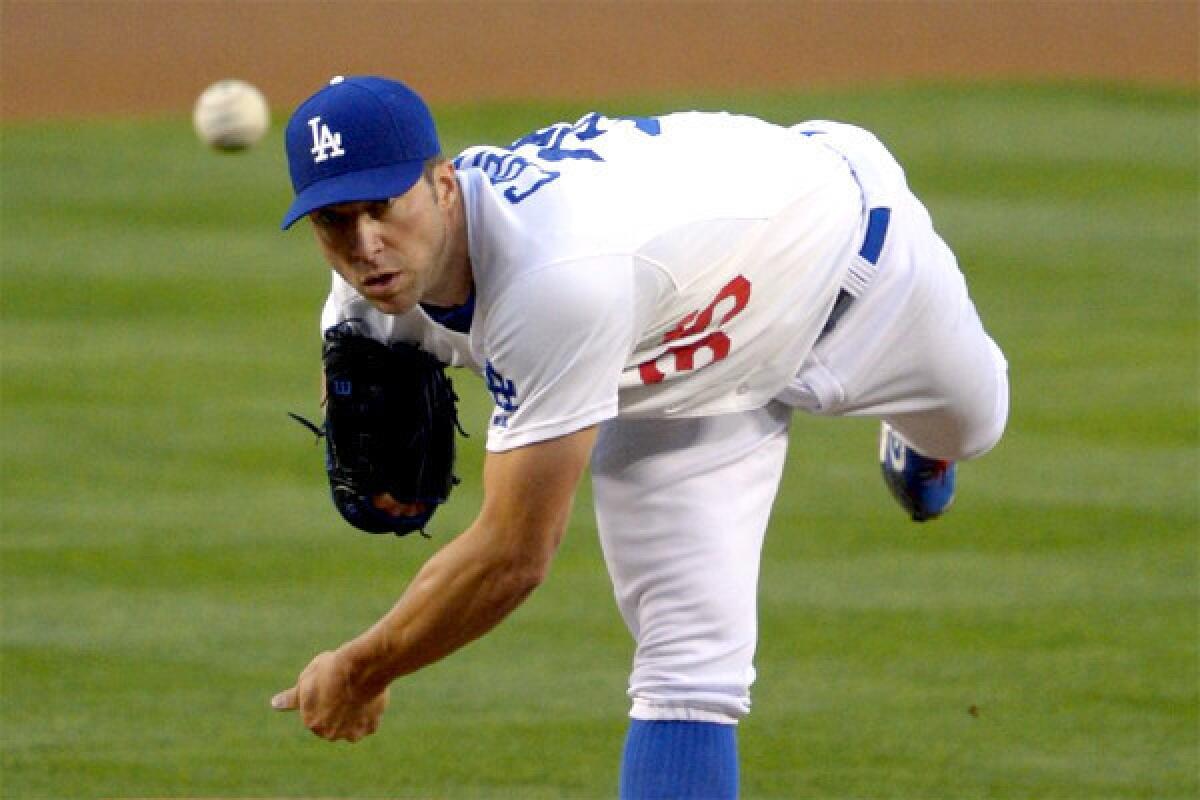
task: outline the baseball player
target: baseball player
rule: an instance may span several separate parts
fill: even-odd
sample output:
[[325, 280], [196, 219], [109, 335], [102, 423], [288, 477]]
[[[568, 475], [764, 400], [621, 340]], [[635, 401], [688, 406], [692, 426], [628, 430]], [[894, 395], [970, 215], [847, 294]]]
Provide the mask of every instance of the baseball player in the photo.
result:
[[[737, 724], [750, 710], [760, 549], [786, 456], [789, 420], [795, 409], [827, 416], [867, 415], [882, 420], [881, 463], [888, 484], [914, 520], [935, 518], [952, 501], [956, 462], [986, 453], [1002, 435], [1008, 411], [1007, 362], [981, 325], [954, 256], [936, 232], [896, 161], [872, 133], [824, 120], [786, 128], [746, 116], [692, 112], [653, 117], [588, 116], [539, 129], [505, 147], [475, 146], [446, 161], [425, 102], [401, 83], [374, 77], [337, 78], [298, 107], [286, 129], [286, 148], [295, 195], [282, 227], [307, 216], [334, 275], [321, 326], [357, 319], [382, 342], [403, 341], [481, 375], [496, 402], [487, 433], [483, 504], [474, 523], [430, 558], [392, 609], [364, 634], [316, 658], [272, 705], [301, 711], [305, 725], [324, 738], [357, 740], [376, 729], [392, 680], [432, 663], [493, 628], [543, 581], [564, 531], [578, 482], [590, 464], [599, 537], [620, 611], [637, 644], [628, 689], [632, 710], [619, 779], [621, 797], [728, 798], [738, 794]], [[410, 513], [381, 497], [380, 513]]]

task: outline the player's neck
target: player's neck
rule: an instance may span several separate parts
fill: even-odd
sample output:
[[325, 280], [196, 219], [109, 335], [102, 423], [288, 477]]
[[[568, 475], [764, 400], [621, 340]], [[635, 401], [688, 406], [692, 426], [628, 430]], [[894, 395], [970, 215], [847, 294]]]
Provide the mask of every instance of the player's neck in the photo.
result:
[[468, 301], [474, 286], [472, 266], [470, 262], [465, 217], [460, 200], [452, 207], [449, 220], [446, 258], [443, 264], [443, 272], [436, 284], [421, 299], [422, 303], [445, 308], [450, 308], [463, 305]]
[[438, 286], [423, 295], [420, 302], [424, 305], [429, 305], [441, 308], [452, 308], [464, 305], [470, 298], [474, 285], [469, 264], [464, 263], [461, 269], [456, 270], [450, 281], [440, 283]]

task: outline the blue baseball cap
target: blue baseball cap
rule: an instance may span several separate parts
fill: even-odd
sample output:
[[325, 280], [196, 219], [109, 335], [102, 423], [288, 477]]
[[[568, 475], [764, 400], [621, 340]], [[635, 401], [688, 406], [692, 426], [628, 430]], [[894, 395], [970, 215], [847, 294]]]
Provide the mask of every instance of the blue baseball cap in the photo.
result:
[[315, 209], [334, 204], [392, 198], [406, 193], [420, 178], [426, 160], [441, 153], [434, 120], [425, 102], [410, 88], [399, 82], [375, 76], [339, 77], [304, 101], [289, 119], [285, 133], [285, 146], [295, 197], [280, 226], [285, 229]]

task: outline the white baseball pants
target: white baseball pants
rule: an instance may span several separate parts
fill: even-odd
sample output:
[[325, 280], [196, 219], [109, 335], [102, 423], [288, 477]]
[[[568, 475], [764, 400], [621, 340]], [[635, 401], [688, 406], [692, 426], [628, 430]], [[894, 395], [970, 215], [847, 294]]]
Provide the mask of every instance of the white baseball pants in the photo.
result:
[[633, 718], [700, 720], [733, 723], [748, 713], [757, 633], [757, 584], [762, 543], [786, 455], [789, 419], [794, 407], [819, 415], [871, 416], [887, 420], [917, 450], [929, 456], [959, 460], [982, 455], [1000, 439], [1008, 414], [1007, 363], [979, 320], [953, 254], [934, 231], [926, 210], [903, 184], [903, 172], [874, 137], [859, 129], [830, 124], [827, 129], [834, 146], [845, 143], [848, 160], [865, 174], [884, 175], [891, 218], [875, 276], [829, 333], [819, 340], [790, 386], [762, 410], [713, 417], [670, 420], [613, 419], [601, 425], [592, 464], [595, 507], [601, 542], [620, 612], [637, 643], [629, 689]]

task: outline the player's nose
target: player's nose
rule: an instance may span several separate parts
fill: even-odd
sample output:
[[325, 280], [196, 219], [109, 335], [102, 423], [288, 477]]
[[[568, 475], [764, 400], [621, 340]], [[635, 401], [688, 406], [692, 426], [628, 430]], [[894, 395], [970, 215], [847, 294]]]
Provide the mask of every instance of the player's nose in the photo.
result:
[[356, 260], [372, 263], [382, 250], [382, 233], [379, 221], [366, 213], [360, 213], [355, 220], [353, 229], [352, 250], [352, 257]]

